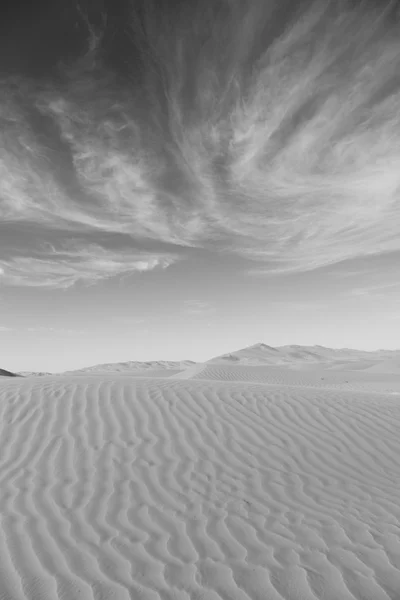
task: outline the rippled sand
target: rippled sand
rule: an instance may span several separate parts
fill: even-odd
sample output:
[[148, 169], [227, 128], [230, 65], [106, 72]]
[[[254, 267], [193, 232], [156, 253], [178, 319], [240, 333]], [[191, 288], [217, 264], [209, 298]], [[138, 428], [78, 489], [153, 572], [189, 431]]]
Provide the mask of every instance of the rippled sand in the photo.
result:
[[311, 383], [309, 373], [276, 376], [276, 370], [257, 374], [245, 367], [205, 366], [163, 378], [136, 378], [115, 374], [3, 379], [0, 384], [0, 600], [128, 600], [400, 600], [400, 399], [392, 394], [345, 389], [346, 381], [325, 382], [317, 373]]

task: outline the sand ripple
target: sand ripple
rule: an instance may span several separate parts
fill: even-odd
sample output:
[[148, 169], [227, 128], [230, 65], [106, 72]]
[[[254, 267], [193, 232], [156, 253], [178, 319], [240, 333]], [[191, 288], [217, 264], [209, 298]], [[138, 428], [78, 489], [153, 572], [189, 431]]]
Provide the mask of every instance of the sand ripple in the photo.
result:
[[393, 395], [348, 393], [337, 390], [254, 385], [243, 383], [194, 379], [132, 379], [125, 377], [59, 377], [55, 378], [6, 380], [0, 388], [0, 600], [316, 600], [400, 600], [400, 400]]

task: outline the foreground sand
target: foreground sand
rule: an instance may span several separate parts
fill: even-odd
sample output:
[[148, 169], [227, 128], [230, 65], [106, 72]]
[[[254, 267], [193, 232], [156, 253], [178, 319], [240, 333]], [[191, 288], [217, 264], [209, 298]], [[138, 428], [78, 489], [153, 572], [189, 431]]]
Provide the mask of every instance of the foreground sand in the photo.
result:
[[[187, 376], [172, 374], [170, 378], [134, 378], [124, 375], [50, 377], [5, 380], [0, 382], [0, 600], [69, 600], [137, 600], [400, 600], [400, 397], [383, 393], [367, 393], [331, 388], [318, 377], [319, 387], [298, 383], [275, 378], [276, 385], [261, 384], [234, 381], [235, 375], [219, 366], [203, 371], [194, 368]], [[248, 371], [237, 367], [236, 378], [249, 379]]]

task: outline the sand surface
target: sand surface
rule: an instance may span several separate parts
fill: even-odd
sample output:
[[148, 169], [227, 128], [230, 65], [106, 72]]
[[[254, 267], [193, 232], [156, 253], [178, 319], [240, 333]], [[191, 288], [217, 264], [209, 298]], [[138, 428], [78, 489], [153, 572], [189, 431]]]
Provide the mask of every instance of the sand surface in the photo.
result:
[[[367, 393], [348, 380], [349, 373], [331, 372], [334, 381], [321, 380], [321, 370], [303, 372], [206, 364], [162, 378], [132, 377], [114, 374], [1, 379], [0, 387], [0, 600], [283, 600], [400, 600], [400, 398], [381, 390]], [[386, 376], [378, 372], [370, 375], [378, 379]]]

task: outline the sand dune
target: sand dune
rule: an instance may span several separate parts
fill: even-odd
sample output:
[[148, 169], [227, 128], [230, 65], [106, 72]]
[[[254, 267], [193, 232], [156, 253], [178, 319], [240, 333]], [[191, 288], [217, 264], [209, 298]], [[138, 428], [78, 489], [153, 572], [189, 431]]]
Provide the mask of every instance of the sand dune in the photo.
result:
[[4, 369], [0, 369], [0, 376], [3, 377], [18, 377], [18, 374], [8, 371]]
[[[259, 343], [227, 354], [217, 356], [206, 361], [206, 364], [220, 365], [284, 367], [291, 370], [300, 371], [314, 371], [319, 369], [341, 371], [369, 371], [379, 373], [388, 373], [400, 375], [400, 350], [390, 350], [364, 351], [345, 348], [341, 349], [334, 349], [321, 346], [310, 346], [288, 345], [274, 348], [263, 343]], [[196, 373], [203, 368], [203, 363], [197, 363], [191, 360], [171, 361], [129, 361], [114, 363], [99, 364], [79, 369], [54, 374], [43, 372], [36, 372], [20, 371], [17, 375], [28, 376], [75, 375], [96, 374], [100, 375], [112, 373], [126, 374], [137, 377], [163, 377], [181, 374], [178, 378], [190, 378], [191, 372]]]
[[390, 393], [400, 393], [400, 373], [383, 370], [361, 369], [350, 370], [326, 368], [317, 365], [309, 369], [290, 369], [283, 367], [260, 366], [237, 364], [233, 364], [204, 363], [197, 373], [193, 375], [193, 379], [214, 380], [238, 382], [258, 383], [268, 385], [321, 388], [326, 389], [334, 389], [342, 391], [348, 391]]
[[274, 348], [263, 343], [259, 343], [228, 354], [217, 356], [206, 362], [217, 364], [258, 365], [282, 366], [298, 370], [314, 369], [316, 367], [335, 370], [369, 370], [396, 373], [400, 374], [400, 350], [392, 350], [363, 351], [345, 348], [341, 349], [334, 349], [321, 346], [305, 346], [291, 345]]
[[71, 374], [88, 373], [92, 374], [96, 373], [119, 372], [127, 372], [132, 373], [136, 372], [145, 373], [152, 372], [151, 375], [154, 376], [156, 371], [163, 373], [168, 370], [168, 371], [173, 370], [177, 372], [190, 367], [196, 364], [192, 361], [188, 360], [183, 361], [148, 361], [144, 362], [136, 361], [129, 361], [117, 363], [109, 363], [96, 365], [77, 370], [66, 372]]
[[[7, 600], [382, 600], [400, 599], [400, 400], [394, 396], [329, 389], [329, 385], [313, 387], [279, 379], [275, 385], [230, 381], [232, 373], [205, 363], [185, 379], [141, 379], [115, 375], [62, 376], [42, 378], [3, 379], [0, 388], [0, 599]], [[245, 366], [242, 377], [250, 375]]]
[[396, 373], [400, 374], [400, 357], [396, 357], [398, 358], [383, 360], [375, 363], [369, 366], [367, 370], [370, 372], [383, 373]]
[[137, 377], [167, 377], [179, 373], [183, 370], [187, 369], [196, 364], [192, 361], [186, 360], [184, 361], [149, 361], [145, 362], [135, 361], [130, 361], [115, 363], [106, 363], [69, 371], [62, 373], [37, 372], [29, 371], [19, 371], [18, 375], [26, 377], [42, 377], [66, 375], [87, 375], [85, 374], [101, 375], [113, 373], [116, 374], [126, 374]]
[[25, 371], [18, 371], [18, 375], [24, 377], [40, 376], [41, 377], [46, 376], [50, 376], [55, 375], [50, 372], [43, 372]]

